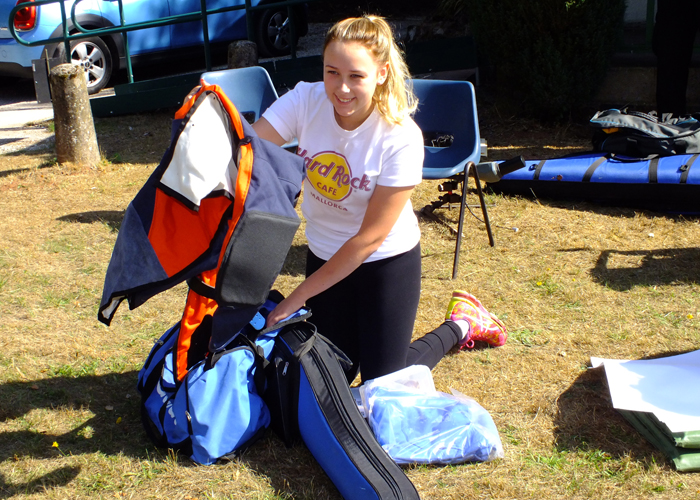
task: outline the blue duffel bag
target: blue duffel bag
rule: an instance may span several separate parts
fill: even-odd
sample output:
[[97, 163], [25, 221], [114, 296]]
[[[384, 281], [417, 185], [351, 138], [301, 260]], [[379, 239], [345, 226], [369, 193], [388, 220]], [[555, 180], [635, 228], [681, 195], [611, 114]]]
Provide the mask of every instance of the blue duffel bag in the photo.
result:
[[[249, 324], [223, 348], [208, 355], [192, 366], [181, 382], [175, 379], [173, 367], [179, 328], [179, 324], [171, 328], [157, 341], [138, 376], [138, 389], [142, 397], [142, 419], [147, 433], [156, 445], [175, 449], [189, 456], [196, 463], [210, 465], [221, 459], [232, 459], [260, 438], [270, 424], [270, 413], [262, 397], [265, 387], [264, 368], [271, 353], [275, 338], [283, 325], [308, 317], [308, 312], [302, 309], [271, 331], [259, 330]], [[262, 307], [272, 309], [276, 303], [271, 302]], [[264, 320], [261, 315], [258, 319], [264, 326]]]

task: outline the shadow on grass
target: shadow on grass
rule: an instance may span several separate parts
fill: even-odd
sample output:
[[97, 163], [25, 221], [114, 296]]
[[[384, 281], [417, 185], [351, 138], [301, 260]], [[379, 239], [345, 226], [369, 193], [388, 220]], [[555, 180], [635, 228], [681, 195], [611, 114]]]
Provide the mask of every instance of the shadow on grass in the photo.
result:
[[0, 499], [10, 498], [16, 495], [24, 493], [28, 494], [45, 492], [54, 488], [63, 486], [74, 480], [80, 472], [80, 467], [61, 467], [40, 477], [22, 484], [16, 485], [8, 485], [0, 474]]
[[[700, 248], [673, 248], [669, 249], [622, 251], [618, 250], [605, 250], [601, 252], [591, 274], [595, 281], [617, 291], [627, 291], [636, 286], [670, 285], [680, 283], [700, 283]], [[620, 261], [621, 266], [614, 263]]]
[[[140, 395], [136, 389], [137, 371], [96, 376], [59, 377], [41, 380], [8, 382], [0, 385], [0, 401], [12, 403], [0, 405], [0, 423], [8, 424], [16, 429], [0, 433], [0, 462], [28, 457], [36, 459], [55, 459], [62, 456], [73, 456], [97, 453], [110, 456], [124, 456], [159, 462], [174, 456], [166, 449], [158, 449], [148, 438], [142, 426], [140, 411]], [[245, 452], [239, 459], [258, 473], [269, 477], [272, 487], [277, 491], [287, 492], [293, 498], [340, 498], [334, 486], [303, 444], [288, 449], [269, 429], [264, 437]], [[0, 499], [9, 498], [17, 494], [37, 493], [69, 484], [81, 471], [81, 467], [65, 466], [25, 483], [11, 484], [0, 474]], [[31, 414], [39, 409], [54, 412], [88, 410], [95, 415], [65, 433], [46, 432], [33, 423], [41, 418], [43, 428], [48, 421], [64, 427], [71, 427], [69, 420], [74, 418], [71, 414], [43, 417]], [[176, 452], [177, 460], [181, 467], [197, 467], [184, 454]]]
[[57, 218], [58, 221], [71, 222], [86, 223], [88, 224], [97, 222], [107, 224], [113, 232], [118, 232], [125, 214], [125, 211], [92, 211], [65, 215]]
[[[43, 169], [50, 168], [56, 166], [56, 163], [53, 161], [49, 161], [44, 164], [34, 167], [19, 168], [11, 170], [0, 171], [0, 178], [7, 177], [14, 175], [32, 171], [36, 169]], [[13, 153], [9, 153], [5, 156], [9, 156]]]
[[266, 477], [274, 491], [279, 492], [280, 496], [275, 498], [342, 500], [341, 495], [311, 453], [303, 443], [297, 443], [291, 448], [286, 448], [284, 443], [269, 429], [264, 437], [249, 448], [240, 458], [249, 468]]
[[[142, 427], [140, 417], [140, 398], [136, 389], [137, 371], [103, 375], [71, 376], [29, 381], [15, 381], [0, 385], [0, 400], [12, 403], [0, 406], [0, 422], [14, 421], [12, 427], [21, 428], [0, 433], [0, 462], [15, 457], [55, 458], [61, 454], [75, 455], [99, 452], [109, 455], [122, 453], [136, 457], [146, 457], [146, 445], [151, 445]], [[54, 434], [36, 429], [27, 416], [35, 410], [67, 411], [74, 410], [89, 410], [94, 416], [64, 434]], [[67, 414], [65, 419], [73, 418]]]
[[589, 369], [578, 377], [568, 389], [561, 394], [557, 401], [557, 411], [554, 421], [555, 426], [554, 434], [558, 448], [563, 451], [598, 451], [608, 454], [611, 458], [620, 459], [627, 457], [640, 462], [650, 464], [655, 463], [659, 464], [668, 462], [665, 456], [657, 450], [612, 407], [609, 392], [606, 386], [603, 369]]

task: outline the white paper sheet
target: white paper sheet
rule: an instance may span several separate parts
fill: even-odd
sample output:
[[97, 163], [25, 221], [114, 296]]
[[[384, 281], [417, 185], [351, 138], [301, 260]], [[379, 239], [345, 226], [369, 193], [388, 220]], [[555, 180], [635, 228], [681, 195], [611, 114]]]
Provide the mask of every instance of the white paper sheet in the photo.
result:
[[616, 409], [650, 412], [667, 425], [672, 432], [700, 431], [700, 350], [683, 354], [662, 358], [646, 360], [617, 360], [591, 357], [592, 367], [604, 366], [613, 404]]

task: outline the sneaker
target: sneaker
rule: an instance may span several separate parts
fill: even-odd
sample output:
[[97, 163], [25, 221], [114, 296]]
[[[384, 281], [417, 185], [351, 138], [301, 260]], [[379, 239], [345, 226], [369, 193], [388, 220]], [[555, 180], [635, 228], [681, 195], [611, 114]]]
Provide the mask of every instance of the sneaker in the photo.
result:
[[472, 295], [464, 291], [456, 290], [453, 293], [447, 308], [446, 319], [451, 321], [464, 320], [470, 324], [470, 331], [459, 343], [461, 349], [474, 347], [474, 341], [482, 341], [486, 342], [491, 346], [496, 347], [504, 345], [507, 339], [507, 332], [505, 327], [501, 321], [493, 314], [488, 312], [480, 302]]

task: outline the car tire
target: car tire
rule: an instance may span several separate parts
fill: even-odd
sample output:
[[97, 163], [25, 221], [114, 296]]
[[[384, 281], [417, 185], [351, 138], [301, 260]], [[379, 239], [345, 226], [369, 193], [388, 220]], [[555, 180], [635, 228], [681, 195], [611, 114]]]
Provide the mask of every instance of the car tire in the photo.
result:
[[290, 27], [287, 7], [265, 9], [258, 18], [257, 27], [257, 41], [259, 54], [265, 57], [275, 57], [287, 55], [291, 53], [290, 40]]
[[[71, 60], [72, 64], [80, 66], [84, 69], [87, 80], [87, 90], [90, 95], [95, 94], [107, 86], [112, 75], [113, 71], [112, 55], [107, 45], [101, 38], [94, 37], [71, 42]], [[63, 45], [59, 45], [57, 56], [65, 60], [65, 51]]]

